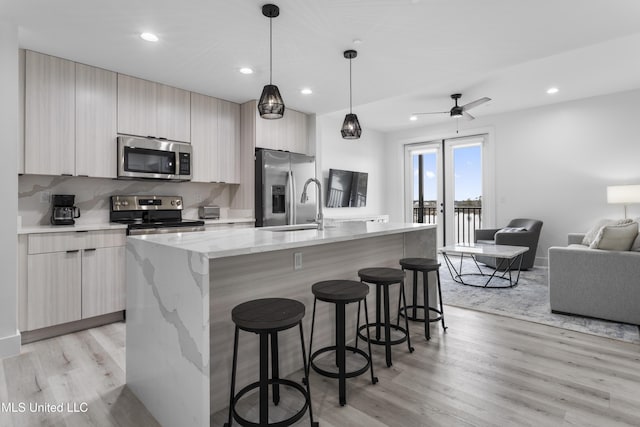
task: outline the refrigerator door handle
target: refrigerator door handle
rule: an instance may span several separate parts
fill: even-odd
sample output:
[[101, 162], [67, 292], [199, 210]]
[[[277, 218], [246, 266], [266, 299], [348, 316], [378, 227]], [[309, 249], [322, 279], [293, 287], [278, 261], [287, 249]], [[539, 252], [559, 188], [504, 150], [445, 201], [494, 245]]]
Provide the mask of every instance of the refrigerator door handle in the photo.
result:
[[290, 188], [290, 208], [291, 216], [290, 214], [291, 219], [290, 224], [297, 224], [296, 205], [296, 195], [297, 193], [295, 185], [295, 179], [292, 171], [289, 172]]

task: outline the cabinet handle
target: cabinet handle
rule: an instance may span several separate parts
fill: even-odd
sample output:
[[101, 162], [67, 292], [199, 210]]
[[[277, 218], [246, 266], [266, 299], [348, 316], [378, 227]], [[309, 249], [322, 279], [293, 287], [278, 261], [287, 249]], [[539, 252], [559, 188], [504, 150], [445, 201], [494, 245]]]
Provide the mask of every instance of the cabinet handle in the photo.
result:
[[66, 251], [66, 253], [76, 253], [80, 251], [78, 250], [70, 250]]
[[89, 175], [83, 174], [79, 174], [76, 176], [81, 177], [89, 177]]
[[69, 176], [69, 177], [74, 175], [72, 174], [64, 173], [60, 175], [63, 176]]
[[79, 233], [86, 233], [89, 231], [87, 230], [77, 230], [74, 232]]
[[96, 251], [96, 248], [87, 248], [89, 249], [84, 249], [85, 252], [94, 251]]

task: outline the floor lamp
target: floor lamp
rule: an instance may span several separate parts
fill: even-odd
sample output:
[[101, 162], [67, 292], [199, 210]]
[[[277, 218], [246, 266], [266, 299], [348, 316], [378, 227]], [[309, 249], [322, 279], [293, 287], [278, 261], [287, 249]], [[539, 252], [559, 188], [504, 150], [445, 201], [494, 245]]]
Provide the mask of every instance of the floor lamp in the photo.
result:
[[624, 204], [624, 210], [625, 220], [627, 217], [627, 205], [629, 204], [640, 203], [640, 185], [621, 185], [617, 186], [607, 186], [607, 202], [610, 204]]

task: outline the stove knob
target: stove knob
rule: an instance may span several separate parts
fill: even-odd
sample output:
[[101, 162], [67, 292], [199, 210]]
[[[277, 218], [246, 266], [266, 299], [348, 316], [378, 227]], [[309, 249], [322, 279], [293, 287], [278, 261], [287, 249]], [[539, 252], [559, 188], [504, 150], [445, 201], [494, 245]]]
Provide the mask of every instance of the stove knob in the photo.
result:
[[180, 200], [176, 200], [176, 206], [180, 206], [182, 203]]
[[115, 201], [114, 205], [116, 206], [120, 206], [121, 204], [121, 202], [119, 201]]
[[129, 204], [129, 202], [125, 200], [126, 201], [123, 201], [121, 202], [122, 206], [128, 206]]
[[171, 200], [171, 205], [174, 206], [176, 205], [176, 201], [175, 200]]

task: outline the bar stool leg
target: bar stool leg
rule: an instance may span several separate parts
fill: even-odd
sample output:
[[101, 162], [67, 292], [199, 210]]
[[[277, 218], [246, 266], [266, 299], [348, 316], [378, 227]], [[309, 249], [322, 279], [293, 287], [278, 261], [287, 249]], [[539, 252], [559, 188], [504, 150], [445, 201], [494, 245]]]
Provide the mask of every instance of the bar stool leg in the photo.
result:
[[259, 375], [259, 416], [260, 424], [264, 425], [268, 424], [268, 387], [269, 383], [268, 374], [269, 373], [268, 364], [269, 333], [265, 332], [259, 334], [260, 336], [260, 352]]
[[237, 367], [237, 360], [238, 344], [239, 330], [238, 326], [235, 327], [234, 342], [234, 347], [232, 367], [231, 387], [230, 394], [230, 402], [229, 407], [228, 422], [224, 424], [224, 427], [231, 427], [232, 421], [233, 402], [235, 394], [235, 383]]
[[439, 300], [439, 304], [441, 313], [440, 313], [443, 330], [446, 331], [447, 327], [445, 326], [444, 313], [442, 297], [441, 289], [441, 285], [439, 273], [439, 270], [436, 270], [437, 284]]
[[423, 290], [424, 308], [425, 306], [424, 313], [424, 330], [425, 338], [428, 342], [430, 339], [430, 312], [428, 284], [428, 273], [423, 271]]
[[[271, 349], [272, 371], [272, 379], [277, 380], [279, 379], [279, 368], [278, 347], [278, 343], [277, 332], [271, 332]], [[272, 385], [273, 395], [272, 397], [274, 405], [278, 406], [280, 399], [279, 388], [279, 384], [274, 382]]]
[[376, 340], [380, 340], [381, 330], [381, 304], [382, 304], [381, 297], [381, 285], [376, 285]]
[[[310, 365], [311, 361], [312, 349], [313, 336], [314, 332], [315, 320], [316, 306], [317, 302], [317, 298], [314, 297], [314, 301], [312, 319], [312, 323], [310, 336], [310, 340], [309, 347], [310, 345], [309, 352], [309, 357], [308, 364]], [[303, 383], [305, 383], [306, 380], [303, 380]]]
[[307, 391], [307, 398], [309, 407], [309, 411], [310, 427], [319, 427], [319, 423], [313, 421], [312, 406], [310, 390], [309, 378], [309, 364], [307, 364], [307, 360], [305, 348], [303, 330], [302, 321], [300, 321], [299, 324], [300, 337], [301, 341], [302, 357], [304, 369], [304, 375], [305, 375], [303, 383], [306, 385]]
[[[417, 298], [418, 286], [417, 288], [418, 282], [418, 275], [416, 270], [414, 270], [413, 273], [413, 318], [417, 320], [417, 308], [418, 302]], [[422, 286], [426, 286], [426, 282], [424, 282]]]
[[[358, 347], [359, 329], [361, 302], [362, 301], [358, 301], [357, 320], [356, 329], [355, 348], [357, 349]], [[365, 320], [368, 325], [368, 316], [366, 312], [365, 310], [365, 312], [366, 317]], [[369, 335], [368, 326], [367, 328], [367, 336], [369, 340]], [[365, 300], [365, 309], [366, 311], [366, 298]]]
[[[386, 363], [388, 367], [392, 367], [391, 352], [391, 343], [390, 326], [389, 293], [389, 285], [384, 286], [384, 317], [385, 339], [385, 351]], [[405, 312], [406, 310], [406, 301], [405, 303]], [[378, 325], [380, 323], [378, 320]]]
[[[399, 287], [398, 298], [397, 317], [396, 322], [396, 326], [399, 326], [399, 322], [401, 315], [401, 293], [402, 291]], [[404, 313], [405, 316], [409, 315], [407, 314], [409, 313]], [[403, 267], [403, 272], [405, 271]]]
[[[405, 325], [407, 337], [408, 348], [411, 354], [414, 350], [414, 349], [411, 345], [410, 335], [409, 328], [408, 320], [408, 316], [404, 316], [405, 321]], [[404, 309], [405, 313], [407, 312], [406, 303], [406, 297], [404, 289], [404, 281], [403, 279], [400, 283], [401, 288], [402, 292], [402, 297], [404, 305]]]
[[339, 402], [342, 407], [346, 404], [346, 379], [345, 375], [346, 367], [345, 342], [345, 304], [337, 303], [335, 304], [336, 316], [336, 364], [338, 368], [339, 382]]
[[[370, 368], [372, 384], [376, 384], [378, 382], [378, 378], [374, 376], [373, 365], [370, 337], [368, 327], [367, 329], [367, 340], [369, 356]], [[369, 323], [368, 312], [367, 301], [365, 296], [364, 300], [365, 312], [365, 320], [367, 324]], [[359, 316], [359, 310], [358, 311], [358, 318]], [[360, 301], [359, 303], [359, 307], [360, 309]]]

